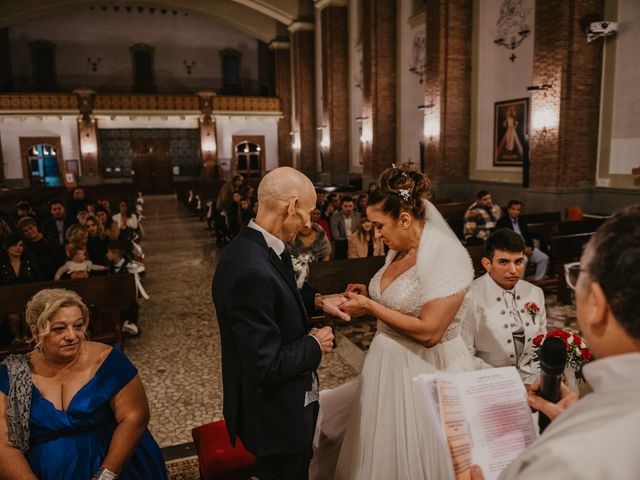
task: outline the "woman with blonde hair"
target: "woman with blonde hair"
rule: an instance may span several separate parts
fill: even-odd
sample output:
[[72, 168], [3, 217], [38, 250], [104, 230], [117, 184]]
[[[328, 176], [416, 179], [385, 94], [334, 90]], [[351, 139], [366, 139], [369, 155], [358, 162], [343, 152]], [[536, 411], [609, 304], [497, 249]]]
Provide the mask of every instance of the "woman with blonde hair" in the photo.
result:
[[46, 289], [37, 293], [27, 304], [26, 319], [32, 333], [35, 349], [28, 354], [8, 356], [0, 367], [0, 471], [6, 478], [35, 479], [166, 479], [165, 466], [159, 447], [147, 429], [149, 410], [144, 388], [135, 368], [118, 347], [89, 341], [87, 335], [90, 311], [76, 292], [62, 289]]
[[106, 257], [108, 244], [111, 242], [108, 236], [104, 234], [104, 228], [100, 219], [95, 215], [91, 214], [87, 216], [85, 225], [88, 234], [87, 245], [87, 253], [89, 258], [94, 264], [103, 265], [108, 265], [108, 261]]
[[384, 244], [382, 238], [376, 233], [372, 223], [365, 215], [361, 220], [361, 222], [356, 231], [351, 234], [348, 238], [348, 258], [364, 258], [374, 256], [381, 256], [385, 254], [384, 249]]

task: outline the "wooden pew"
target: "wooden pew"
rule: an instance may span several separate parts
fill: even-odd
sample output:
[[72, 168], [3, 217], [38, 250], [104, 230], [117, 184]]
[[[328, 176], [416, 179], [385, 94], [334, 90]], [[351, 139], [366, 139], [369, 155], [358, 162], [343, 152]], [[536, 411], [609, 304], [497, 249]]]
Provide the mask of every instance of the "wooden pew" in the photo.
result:
[[551, 212], [547, 212], [533, 213], [522, 215], [522, 220], [528, 225], [542, 223], [556, 223], [562, 220], [560, 211], [555, 211]]
[[559, 235], [552, 238], [552, 243], [558, 276], [558, 290], [557, 297], [558, 301], [567, 304], [571, 304], [571, 292], [566, 283], [564, 272], [564, 264], [574, 262], [579, 260], [582, 254], [584, 247], [594, 233], [590, 232], [570, 235]]
[[464, 223], [464, 215], [469, 205], [468, 203], [458, 202], [451, 202], [449, 203], [442, 203], [434, 204], [438, 210], [443, 216], [458, 238], [464, 239], [463, 231]]
[[325, 262], [314, 262], [309, 265], [309, 284], [321, 294], [329, 294], [343, 292], [349, 283], [361, 283], [367, 285], [376, 272], [384, 265], [385, 256], [352, 259], [336, 260]]
[[[38, 282], [0, 287], [0, 315], [17, 314], [24, 315], [27, 303], [37, 291], [49, 288], [62, 288], [75, 291], [80, 295], [90, 311], [89, 329], [90, 333], [90, 339], [106, 343], [122, 343], [120, 311], [127, 309], [136, 298], [136, 288], [133, 274], [115, 275], [99, 276], [82, 279], [73, 279], [56, 282]], [[29, 346], [25, 344], [13, 346], [0, 346], [0, 359], [10, 353], [24, 352], [29, 350]]]

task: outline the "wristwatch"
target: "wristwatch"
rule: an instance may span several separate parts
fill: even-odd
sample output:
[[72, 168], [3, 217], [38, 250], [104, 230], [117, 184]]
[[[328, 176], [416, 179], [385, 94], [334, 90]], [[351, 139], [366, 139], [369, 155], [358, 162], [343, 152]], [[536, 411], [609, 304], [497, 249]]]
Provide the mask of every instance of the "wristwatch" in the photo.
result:
[[104, 467], [100, 467], [96, 472], [92, 478], [92, 480], [117, 480], [119, 477], [119, 475], [109, 470]]

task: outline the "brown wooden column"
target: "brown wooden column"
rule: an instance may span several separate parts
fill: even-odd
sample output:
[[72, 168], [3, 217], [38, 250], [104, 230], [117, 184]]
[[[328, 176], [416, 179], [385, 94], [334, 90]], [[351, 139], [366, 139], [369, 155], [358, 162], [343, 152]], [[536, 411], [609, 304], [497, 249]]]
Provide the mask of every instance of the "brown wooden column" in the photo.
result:
[[214, 92], [203, 91], [205, 92], [198, 92], [200, 110], [203, 116], [199, 119], [200, 141], [200, 147], [202, 163], [201, 178], [205, 180], [217, 180], [220, 176], [218, 165], [218, 159], [217, 138], [215, 121], [212, 116]]
[[73, 91], [78, 97], [78, 102], [80, 113], [80, 117], [78, 120], [78, 133], [81, 167], [81, 176], [83, 179], [83, 183], [98, 183], [100, 174], [99, 169], [99, 154], [97, 134], [97, 123], [93, 115], [93, 108], [95, 97], [95, 91], [88, 89], [80, 88]]
[[289, 28], [290, 32], [291, 46], [293, 90], [294, 117], [292, 125], [294, 134], [292, 138], [298, 148], [294, 148], [294, 166], [314, 180], [316, 173], [315, 86], [315, 57], [314, 46], [315, 40], [313, 23], [295, 22]]
[[291, 50], [289, 42], [273, 41], [269, 46], [274, 51], [275, 75], [275, 84], [276, 94], [280, 100], [282, 115], [278, 122], [278, 166], [293, 166], [292, 138], [291, 134], [292, 128], [292, 94], [291, 71]]
[[426, 0], [426, 41], [427, 55], [425, 81], [425, 117], [424, 121], [425, 161], [426, 170], [432, 180], [441, 181], [448, 179], [467, 179], [469, 170], [470, 130], [471, 118], [471, 54], [473, 4], [472, 0]]
[[322, 138], [320, 146], [323, 162], [323, 173], [329, 173], [332, 183], [348, 184], [350, 164], [349, 123], [349, 100], [348, 77], [349, 68], [348, 59], [348, 3], [343, 0], [323, 0], [315, 4], [321, 11], [322, 69], [323, 113]]
[[549, 85], [549, 89], [532, 92], [531, 101], [530, 186], [540, 188], [563, 191], [567, 188], [595, 187], [602, 64], [603, 38], [587, 43], [585, 34], [580, 30], [579, 23], [582, 16], [592, 13], [602, 16], [604, 11], [604, 0], [568, 0], [564, 2], [552, 2], [537, 0], [535, 10], [534, 55], [533, 66], [533, 85]]
[[373, 180], [385, 169], [397, 161], [397, 72], [397, 0], [363, 0], [362, 35], [363, 59], [363, 116], [362, 125], [363, 155], [363, 176]]
[[8, 28], [2, 28], [0, 31], [0, 92], [13, 92], [13, 81], [11, 55], [11, 45], [8, 32]]

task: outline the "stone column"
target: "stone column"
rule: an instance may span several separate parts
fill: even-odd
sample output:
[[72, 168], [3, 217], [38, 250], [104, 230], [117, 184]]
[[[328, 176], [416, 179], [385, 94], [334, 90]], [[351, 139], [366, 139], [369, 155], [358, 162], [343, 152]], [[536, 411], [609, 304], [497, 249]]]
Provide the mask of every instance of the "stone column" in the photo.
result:
[[363, 111], [361, 140], [363, 145], [363, 184], [376, 179], [379, 174], [397, 160], [397, 76], [397, 0], [363, 0], [362, 35], [363, 59]]
[[349, 180], [350, 155], [349, 132], [349, 100], [348, 77], [349, 69], [348, 56], [348, 2], [344, 0], [321, 0], [316, 3], [316, 8], [321, 9], [322, 67], [322, 97], [323, 113], [322, 140], [320, 146], [323, 162], [323, 173], [329, 173], [332, 183], [348, 184]]
[[96, 92], [90, 89], [80, 88], [73, 91], [78, 97], [78, 103], [80, 112], [80, 116], [78, 120], [78, 132], [80, 156], [82, 183], [88, 184], [97, 183], [99, 180], [99, 155], [97, 135], [97, 124], [93, 114], [93, 109]]
[[315, 85], [314, 23], [295, 22], [289, 26], [291, 43], [293, 98], [293, 120], [292, 124], [294, 157], [294, 166], [314, 180], [316, 176], [316, 142], [315, 119]]
[[532, 92], [531, 106], [530, 177], [530, 187], [563, 193], [568, 188], [594, 187], [596, 173], [603, 43], [602, 39], [587, 43], [586, 36], [581, 30], [579, 24], [581, 17], [588, 14], [604, 15], [604, 0], [569, 0], [562, 2], [552, 2], [537, 0], [535, 10], [533, 84], [547, 89]]
[[473, 0], [426, 0], [426, 50], [427, 55], [425, 81], [424, 134], [426, 171], [435, 183], [450, 180], [468, 179], [469, 167], [471, 111], [471, 73]]
[[201, 178], [204, 180], [217, 180], [220, 176], [218, 164], [217, 138], [215, 121], [212, 116], [213, 106], [213, 98], [216, 94], [214, 92], [204, 91], [198, 93], [200, 110], [203, 116], [199, 119], [200, 139], [200, 147], [202, 163]]
[[11, 45], [8, 32], [8, 28], [0, 29], [0, 92], [13, 92], [13, 81], [11, 57]]
[[273, 41], [269, 46], [274, 52], [275, 62], [275, 86], [276, 94], [280, 100], [282, 116], [278, 122], [278, 166], [293, 166], [292, 138], [292, 104], [291, 51], [289, 42]]

